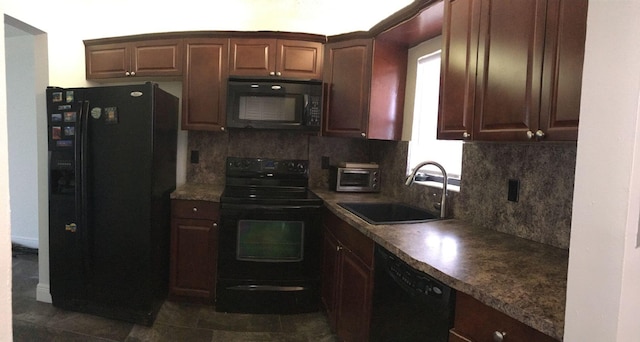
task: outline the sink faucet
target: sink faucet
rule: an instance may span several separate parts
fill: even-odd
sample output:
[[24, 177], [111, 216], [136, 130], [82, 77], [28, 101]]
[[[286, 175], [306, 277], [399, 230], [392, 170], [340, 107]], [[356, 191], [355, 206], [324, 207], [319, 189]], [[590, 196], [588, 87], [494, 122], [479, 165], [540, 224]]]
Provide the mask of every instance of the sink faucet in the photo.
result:
[[440, 207], [440, 218], [443, 219], [446, 217], [446, 199], [447, 187], [448, 179], [447, 174], [443, 166], [437, 162], [431, 161], [425, 161], [417, 165], [412, 172], [408, 177], [405, 182], [405, 186], [410, 186], [414, 181], [416, 175], [419, 170], [423, 167], [427, 165], [432, 165], [437, 167], [441, 172], [443, 177], [442, 188], [442, 193]]

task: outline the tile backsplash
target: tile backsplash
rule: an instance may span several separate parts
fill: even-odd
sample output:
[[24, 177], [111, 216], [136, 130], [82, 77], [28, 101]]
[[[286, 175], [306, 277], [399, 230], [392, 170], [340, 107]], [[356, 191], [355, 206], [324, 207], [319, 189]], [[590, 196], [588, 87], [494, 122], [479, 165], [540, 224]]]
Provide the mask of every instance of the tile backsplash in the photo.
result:
[[[449, 216], [467, 221], [482, 229], [492, 229], [568, 250], [570, 233], [576, 149], [576, 143], [483, 143], [473, 142], [464, 144], [461, 189], [459, 193], [450, 191], [448, 196]], [[439, 203], [441, 190], [429, 187], [414, 185], [410, 187], [404, 186], [408, 148], [408, 142], [401, 142], [324, 137], [302, 134], [297, 132], [249, 131], [209, 132], [189, 131], [188, 151], [198, 151], [199, 163], [189, 163], [187, 167], [187, 181], [211, 184], [223, 184], [226, 156], [308, 159], [310, 164], [310, 174], [309, 183], [312, 188], [328, 188], [329, 170], [321, 169], [321, 156], [329, 156], [332, 164], [342, 161], [367, 162], [378, 162], [382, 170], [382, 195], [391, 199], [413, 204], [438, 213], [432, 204]], [[507, 201], [508, 179], [516, 179], [520, 183], [518, 202]]]

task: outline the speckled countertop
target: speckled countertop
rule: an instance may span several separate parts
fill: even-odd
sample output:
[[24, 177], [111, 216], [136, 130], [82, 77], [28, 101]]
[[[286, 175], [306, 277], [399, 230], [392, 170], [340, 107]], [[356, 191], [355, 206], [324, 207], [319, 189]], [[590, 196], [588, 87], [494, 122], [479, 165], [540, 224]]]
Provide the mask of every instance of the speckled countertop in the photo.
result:
[[[394, 253], [411, 266], [428, 274], [459, 291], [469, 294], [484, 303], [560, 341], [563, 336], [568, 260], [568, 251], [491, 230], [475, 228], [460, 220], [449, 220], [410, 224], [382, 225], [371, 225], [339, 206], [337, 202], [389, 201], [380, 195], [372, 194], [349, 194], [313, 189], [325, 202], [325, 206], [339, 217], [382, 246]], [[221, 186], [188, 184], [179, 188], [172, 194], [172, 198], [183, 199], [218, 200], [222, 191]]]

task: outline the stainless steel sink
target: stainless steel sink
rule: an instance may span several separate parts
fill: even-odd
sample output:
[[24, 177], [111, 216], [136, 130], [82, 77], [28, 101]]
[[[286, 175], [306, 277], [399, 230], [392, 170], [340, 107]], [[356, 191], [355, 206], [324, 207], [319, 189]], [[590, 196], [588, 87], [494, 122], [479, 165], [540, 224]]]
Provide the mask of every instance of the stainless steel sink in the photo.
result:
[[438, 220], [438, 216], [434, 215], [423, 209], [400, 203], [393, 202], [377, 203], [365, 203], [361, 202], [353, 203], [348, 203], [342, 202], [337, 204], [371, 224], [388, 224], [411, 223], [417, 223]]

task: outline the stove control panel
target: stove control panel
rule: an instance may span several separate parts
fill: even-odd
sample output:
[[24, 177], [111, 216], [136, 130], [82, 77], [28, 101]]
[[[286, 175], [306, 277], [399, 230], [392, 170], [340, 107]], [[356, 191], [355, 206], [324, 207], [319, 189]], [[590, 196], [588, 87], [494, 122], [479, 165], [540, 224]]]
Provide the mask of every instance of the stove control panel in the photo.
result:
[[250, 158], [228, 157], [227, 159], [226, 172], [227, 176], [248, 176], [255, 175], [278, 176], [306, 176], [308, 173], [308, 160], [277, 159], [259, 158]]

